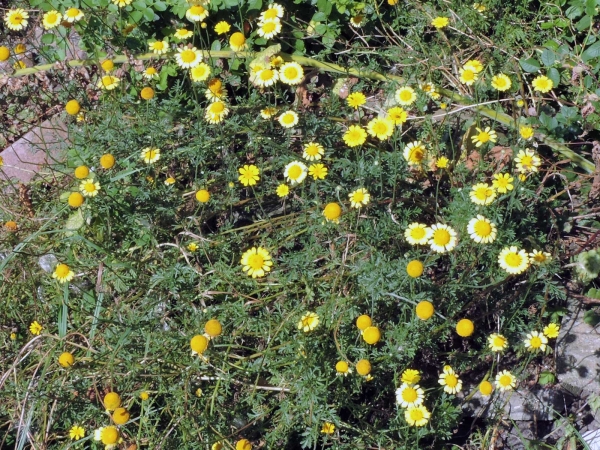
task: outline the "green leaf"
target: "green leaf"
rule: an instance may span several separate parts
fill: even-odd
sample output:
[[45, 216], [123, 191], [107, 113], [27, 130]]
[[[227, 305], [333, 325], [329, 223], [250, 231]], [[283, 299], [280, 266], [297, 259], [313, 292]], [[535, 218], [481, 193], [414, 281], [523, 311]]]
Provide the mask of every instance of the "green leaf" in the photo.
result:
[[592, 59], [600, 57], [600, 40], [592, 45], [586, 48], [584, 52], [582, 53], [581, 57], [584, 62], [587, 62]]
[[546, 371], [542, 371], [544, 372], [541, 372], [538, 380], [540, 385], [544, 385], [553, 384], [556, 382], [556, 377], [552, 372]]
[[595, 16], [596, 12], [596, 0], [586, 0], [585, 9], [586, 16], [587, 15], [591, 17]]
[[318, 11], [324, 13], [327, 17], [331, 14], [333, 6], [333, 2], [332, 2], [328, 0], [318, 0], [317, 5], [317, 7]]
[[565, 14], [567, 18], [572, 20], [577, 18], [578, 17], [583, 14], [583, 8], [582, 8], [578, 6], [571, 6], [566, 10]]
[[156, 11], [164, 11], [167, 9], [167, 5], [163, 2], [161, 1], [155, 2], [153, 6]]
[[320, 12], [320, 11], [316, 13], [315, 13], [312, 18], [312, 21], [317, 22], [327, 21], [327, 16], [324, 12]]
[[554, 85], [554, 87], [558, 86], [560, 83], [560, 73], [556, 68], [552, 68], [548, 71], [547, 75], [552, 81]]
[[214, 51], [220, 51], [221, 49], [221, 43], [219, 40], [215, 40], [211, 45], [211, 50]]
[[79, 209], [70, 215], [65, 224], [65, 229], [69, 231], [74, 231], [80, 229], [85, 223], [83, 215], [81, 209]]
[[140, 11], [133, 11], [130, 15], [131, 18], [134, 22], [139, 23], [141, 20], [143, 16], [143, 13]]
[[568, 26], [569, 25], [569, 21], [567, 19], [563, 18], [559, 18], [555, 20], [554, 21], [554, 25], [558, 28], [564, 28]]
[[544, 112], [542, 112], [539, 117], [540, 124], [550, 131], [554, 129], [558, 126], [558, 122], [556, 118], [548, 115]]
[[248, 4], [248, 10], [260, 10], [262, 7], [262, 0], [250, 0]]
[[144, 10], [143, 13], [144, 16], [147, 20], [152, 21], [154, 20], [155, 13], [154, 12], [151, 8], [148, 8]]
[[592, 21], [590, 16], [586, 15], [580, 20], [579, 20], [575, 26], [576, 29], [581, 32], [590, 28]]
[[537, 72], [540, 68], [541, 67], [539, 63], [536, 59], [532, 58], [528, 58], [530, 59], [520, 59], [519, 62], [520, 65], [525, 72], [532, 73]]
[[554, 64], [555, 60], [556, 60], [556, 56], [555, 52], [549, 49], [544, 49], [541, 56], [541, 61], [544, 66], [548, 67]]
[[136, 10], [141, 11], [145, 10], [146, 8], [146, 3], [143, 1], [139, 0], [134, 2], [133, 1], [132, 5]]
[[55, 35], [50, 33], [46, 33], [48, 34], [44, 34], [41, 39], [42, 43], [47, 44], [51, 44], [53, 43], [55, 39]]

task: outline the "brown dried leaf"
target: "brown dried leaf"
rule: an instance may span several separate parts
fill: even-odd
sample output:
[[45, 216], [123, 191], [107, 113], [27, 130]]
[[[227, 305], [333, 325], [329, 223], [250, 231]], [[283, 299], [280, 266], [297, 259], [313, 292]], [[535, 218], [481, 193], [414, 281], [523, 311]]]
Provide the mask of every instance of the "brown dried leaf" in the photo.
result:
[[500, 169], [507, 165], [511, 161], [513, 154], [512, 148], [508, 147], [499, 146], [495, 146], [488, 152], [488, 158], [492, 161], [496, 162], [499, 166], [499, 170]]
[[470, 170], [472, 170], [478, 167], [479, 162], [481, 158], [480, 157], [479, 152], [474, 150], [468, 155], [466, 160], [465, 163], [466, 167]]

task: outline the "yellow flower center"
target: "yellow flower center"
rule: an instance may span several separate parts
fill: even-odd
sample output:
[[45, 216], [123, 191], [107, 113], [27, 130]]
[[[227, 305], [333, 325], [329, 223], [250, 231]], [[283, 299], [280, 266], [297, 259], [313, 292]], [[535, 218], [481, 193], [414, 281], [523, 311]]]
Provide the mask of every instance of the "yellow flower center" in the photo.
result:
[[318, 153], [319, 155], [319, 148], [315, 145], [311, 145], [307, 147], [306, 146], [305, 152], [310, 156], [316, 156]]
[[407, 388], [402, 391], [402, 396], [403, 400], [409, 403], [411, 403], [415, 401], [418, 397], [416, 389], [412, 388]]
[[293, 67], [287, 67], [284, 72], [284, 76], [287, 78], [292, 79], [296, 79], [294, 78], [298, 77], [298, 72], [297, 68], [292, 66]]
[[156, 154], [156, 151], [154, 150], [148, 150], [146, 153], [146, 158], [147, 160], [151, 160], [155, 158]]
[[530, 156], [526, 155], [521, 158], [521, 165], [525, 168], [529, 168], [533, 166], [533, 158]]
[[385, 123], [381, 121], [379, 121], [375, 123], [373, 127], [373, 132], [374, 130], [375, 134], [386, 134], [387, 132], [387, 127]]
[[282, 121], [286, 124], [292, 124], [294, 121], [294, 116], [291, 114], [286, 114], [282, 117]]
[[506, 264], [511, 267], [518, 267], [520, 266], [522, 262], [522, 258], [519, 254], [515, 253], [510, 253], [506, 256], [505, 260]]
[[268, 20], [269, 19], [274, 19], [278, 17], [278, 10], [275, 8], [271, 8], [264, 12], [263, 17]]
[[419, 228], [415, 228], [411, 230], [411, 237], [416, 240], [419, 240], [425, 237], [426, 233], [424, 229], [420, 227]]
[[245, 38], [242, 33], [238, 32], [236, 32], [231, 36], [230, 41], [231, 44], [238, 47], [241, 46], [245, 43]]
[[406, 90], [402, 91], [401, 91], [399, 96], [402, 101], [406, 102], [411, 100], [412, 98], [412, 94], [410, 91]]
[[62, 278], [66, 277], [69, 273], [70, 269], [69, 268], [66, 264], [59, 264], [56, 269], [55, 272], [57, 276], [57, 277]]
[[190, 50], [183, 50], [185, 51], [181, 52], [181, 58], [183, 62], [188, 63], [195, 61], [196, 57], [196, 55], [194, 51]]
[[354, 193], [352, 199], [355, 203], [362, 203], [364, 199], [364, 193], [359, 191]]
[[506, 375], [502, 375], [499, 379], [499, 384], [505, 387], [509, 386], [511, 384], [512, 380], [510, 376]]
[[410, 150], [409, 156], [409, 160], [413, 162], [420, 162], [424, 158], [424, 154], [423, 150], [421, 146], [418, 146]]
[[89, 182], [85, 184], [84, 189], [88, 192], [95, 192], [96, 188], [94, 183], [93, 182]]
[[58, 17], [59, 16], [55, 13], [52, 12], [47, 15], [47, 20], [49, 23], [53, 23], [57, 21]]
[[480, 142], [484, 143], [490, 140], [490, 134], [484, 131], [483, 131], [479, 133], [477, 137]]
[[224, 110], [225, 107], [223, 103], [221, 102], [215, 102], [211, 104], [210, 108], [210, 112], [214, 114], [221, 114]]
[[540, 252], [541, 253], [536, 253], [533, 258], [535, 261], [541, 263], [546, 261], [546, 255]]
[[455, 375], [451, 374], [447, 374], [447, 375], [445, 378], [446, 385], [452, 388], [457, 386], [458, 382], [458, 379]]
[[274, 74], [273, 70], [269, 69], [265, 69], [259, 72], [259, 77], [264, 81], [268, 81], [272, 79], [274, 75]]
[[146, 74], [149, 75], [155, 75], [157, 72], [155, 68], [151, 67], [146, 69]]
[[463, 78], [468, 81], [474, 81], [475, 73], [471, 70], [466, 70], [464, 71], [463, 72]]
[[257, 270], [262, 268], [264, 263], [264, 259], [261, 255], [257, 254], [253, 254], [255, 255], [250, 256], [248, 260], [248, 266], [249, 266], [253, 269]]
[[69, 17], [73, 18], [78, 16], [80, 12], [79, 9], [75, 8], [71, 8], [67, 10], [65, 14]]
[[277, 24], [274, 22], [266, 22], [263, 26], [262, 28], [265, 33], [270, 33], [274, 31], [275, 31], [276, 27]]
[[449, 232], [447, 230], [443, 229], [439, 229], [435, 231], [433, 236], [433, 240], [436, 245], [443, 246], [447, 245], [450, 241], [451, 240], [451, 236]]
[[302, 168], [296, 165], [290, 168], [288, 172], [288, 175], [290, 179], [295, 180], [299, 178], [302, 174]]
[[540, 348], [542, 344], [542, 342], [540, 338], [536, 336], [534, 337], [532, 337], [530, 341], [530, 344], [532, 348]]
[[484, 221], [477, 221], [475, 225], [474, 229], [477, 235], [481, 236], [486, 237], [490, 235], [492, 231], [492, 228], [490, 224]]
[[498, 88], [503, 88], [507, 86], [507, 82], [506, 81], [503, 77], [498, 77], [495, 82]]
[[205, 10], [202, 6], [198, 5], [196, 5], [190, 8], [190, 14], [195, 16], [199, 16], [203, 14], [205, 11]]
[[481, 200], [485, 200], [489, 197], [492, 197], [494, 194], [494, 190], [488, 187], [481, 187], [483, 188], [478, 188], [475, 194], [476, 197]]
[[496, 347], [503, 347], [505, 343], [505, 339], [504, 338], [500, 336], [496, 336], [493, 340], [493, 345]]
[[423, 419], [423, 414], [421, 410], [417, 408], [415, 408], [410, 411], [410, 416], [413, 421], [417, 422]]

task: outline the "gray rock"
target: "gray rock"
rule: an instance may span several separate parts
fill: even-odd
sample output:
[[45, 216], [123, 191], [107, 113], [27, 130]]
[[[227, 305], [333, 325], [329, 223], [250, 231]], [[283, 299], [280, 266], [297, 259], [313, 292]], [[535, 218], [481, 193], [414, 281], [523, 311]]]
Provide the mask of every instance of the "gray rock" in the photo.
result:
[[53, 271], [58, 262], [58, 261], [57, 257], [53, 254], [49, 253], [51, 254], [46, 254], [41, 256], [38, 260], [39, 265], [44, 271], [49, 273]]
[[600, 450], [600, 430], [591, 430], [581, 435], [582, 440], [587, 444], [590, 450]]

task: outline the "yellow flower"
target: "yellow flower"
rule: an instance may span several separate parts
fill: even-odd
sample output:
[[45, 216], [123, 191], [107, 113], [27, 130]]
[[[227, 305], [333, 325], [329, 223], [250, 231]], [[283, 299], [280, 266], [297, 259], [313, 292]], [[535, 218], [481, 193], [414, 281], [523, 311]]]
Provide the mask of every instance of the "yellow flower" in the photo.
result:
[[507, 339], [502, 335], [496, 333], [492, 333], [488, 338], [488, 345], [491, 350], [495, 352], [500, 352], [506, 349], [508, 345]]
[[328, 434], [333, 434], [335, 431], [335, 426], [334, 424], [329, 422], [325, 422], [322, 427], [321, 432], [321, 433]]
[[274, 116], [277, 113], [277, 109], [274, 107], [269, 107], [262, 109], [260, 112], [261, 117], [264, 119], [269, 119]]
[[219, 123], [227, 117], [230, 111], [224, 102], [217, 100], [210, 103], [205, 112], [205, 120], [209, 123], [215, 124]]
[[282, 27], [281, 23], [279, 19], [270, 19], [259, 23], [259, 27], [257, 31], [258, 35], [266, 39], [270, 39], [274, 37], [281, 32]]
[[68, 203], [71, 207], [76, 208], [80, 207], [84, 202], [84, 198], [82, 194], [78, 192], [73, 192], [69, 195], [68, 199]]
[[540, 165], [541, 165], [541, 161], [539, 157], [533, 150], [530, 149], [520, 150], [515, 159], [517, 169], [519, 173], [524, 174], [531, 172], [537, 172]]
[[462, 337], [468, 337], [472, 335], [474, 331], [474, 324], [471, 320], [467, 319], [461, 319], [461, 320], [457, 322], [456, 329], [457, 334]]
[[205, 332], [211, 339], [220, 336], [222, 333], [222, 324], [216, 319], [210, 319], [205, 325], [204, 330], [205, 328]]
[[279, 73], [279, 78], [281, 82], [290, 85], [296, 85], [302, 82], [304, 78], [304, 73], [303, 69], [301, 65], [295, 62], [288, 62], [280, 66]]
[[408, 113], [404, 109], [400, 107], [391, 107], [387, 112], [387, 118], [393, 122], [397, 126], [402, 124], [406, 122], [408, 117]]
[[101, 64], [102, 69], [106, 72], [111, 72], [114, 68], [114, 63], [112, 60], [108, 59], [102, 61]]
[[493, 143], [496, 142], [497, 136], [495, 131], [490, 129], [490, 127], [487, 127], [483, 130], [476, 128], [478, 134], [471, 137], [472, 142], [475, 143], [477, 148], [483, 144], [488, 142], [488, 141]]
[[464, 84], [469, 86], [473, 84], [478, 78], [478, 74], [470, 67], [464, 67], [466, 68], [461, 68], [459, 71], [459, 78], [460, 82]]
[[298, 323], [297, 328], [304, 331], [306, 333], [311, 331], [315, 329], [319, 323], [319, 317], [316, 313], [312, 312], [308, 312], [303, 315], [301, 319]]
[[431, 98], [434, 100], [438, 100], [441, 96], [437, 91], [435, 86], [433, 83], [429, 82], [424, 82], [426, 83], [421, 83], [419, 84], [419, 88], [424, 92]]
[[417, 278], [421, 276], [423, 274], [424, 268], [423, 263], [417, 260], [413, 260], [408, 263], [408, 264], [406, 268], [406, 271], [409, 276], [413, 278]]
[[405, 408], [422, 405], [424, 398], [424, 393], [423, 389], [418, 386], [420, 385], [404, 383], [395, 391], [397, 405]]
[[492, 394], [493, 388], [492, 384], [488, 381], [482, 381], [479, 386], [479, 392], [484, 396], [488, 396]]
[[369, 344], [372, 345], [376, 344], [381, 338], [381, 333], [378, 327], [373, 326], [369, 326], [363, 330], [362, 335], [364, 341]]
[[519, 129], [519, 133], [521, 137], [525, 140], [530, 140], [534, 135], [534, 130], [531, 126], [522, 125]]
[[13, 65], [13, 67], [15, 70], [24, 69], [27, 67], [26, 63], [22, 61], [16, 61]]
[[492, 87], [499, 91], [506, 91], [511, 88], [512, 84], [511, 80], [507, 75], [503, 74], [497, 74], [492, 78], [491, 83]]
[[145, 391], [142, 391], [139, 396], [142, 401], [144, 401], [148, 400], [150, 396], [149, 392]]
[[288, 194], [289, 196], [290, 189], [288, 188], [290, 187], [285, 184], [281, 184], [277, 186], [276, 193], [279, 197], [286, 197]]
[[257, 182], [260, 178], [260, 170], [254, 165], [245, 165], [238, 169], [240, 175], [238, 179], [242, 185], [247, 186], [253, 186], [257, 184]]
[[147, 79], [148, 80], [157, 80], [159, 77], [159, 75], [156, 69], [157, 68], [151, 67], [147, 67], [142, 74], [143, 78]]
[[158, 54], [163, 54], [167, 52], [169, 48], [168, 42], [166, 40], [162, 40], [158, 41], [148, 42], [149, 48], [149, 49], [153, 51], [153, 53]]
[[484, 5], [480, 3], [475, 3], [474, 2], [473, 7], [477, 12], [482, 13], [485, 11], [486, 11], [487, 7]]
[[230, 31], [231, 27], [229, 23], [225, 21], [221, 21], [216, 24], [214, 28], [215, 32], [219, 35], [228, 33]]
[[121, 405], [121, 399], [119, 394], [111, 391], [104, 396], [103, 401], [104, 406], [106, 410], [110, 412], [113, 411]]
[[477, 215], [476, 218], [471, 219], [468, 224], [467, 229], [471, 239], [475, 242], [485, 244], [490, 243], [495, 241], [497, 233], [497, 229], [495, 224], [488, 219], [481, 215]]
[[112, 415], [112, 419], [115, 424], [118, 425], [123, 425], [127, 423], [129, 421], [130, 417], [130, 413], [125, 408], [121, 407], [118, 407], [120, 408], [116, 408]]
[[547, 326], [543, 328], [543, 333], [547, 338], [554, 338], [558, 337], [560, 329], [559, 325], [555, 323], [551, 323]]
[[472, 70], [476, 73], [480, 73], [483, 69], [483, 67], [482, 63], [478, 60], [468, 60], [463, 66], [464, 68], [468, 68]]
[[192, 68], [197, 66], [201, 62], [203, 57], [202, 52], [194, 47], [191, 48], [187, 47], [182, 48], [178, 48], [177, 51], [178, 52], [175, 56], [176, 61], [179, 66], [183, 68]]
[[542, 93], [546, 93], [548, 92], [554, 87], [553, 82], [551, 79], [543, 75], [538, 75], [532, 82], [532, 86], [534, 87], [534, 91], [538, 91]]
[[405, 410], [404, 415], [406, 422], [411, 426], [421, 427], [427, 424], [431, 415], [431, 414], [424, 405], [410, 407]]
[[185, 14], [186, 18], [192, 22], [201, 22], [209, 15], [209, 11], [200, 5], [194, 5], [188, 9]]
[[68, 22], [70, 23], [74, 23], [82, 19], [83, 19], [84, 15], [82, 11], [77, 8], [73, 7], [71, 7], [65, 11], [63, 18]]
[[493, 187], [490, 186], [486, 183], [478, 183], [473, 186], [469, 194], [470, 198], [472, 202], [478, 205], [488, 205], [492, 203], [496, 197], [496, 192]]
[[279, 78], [279, 74], [277, 70], [270, 68], [265, 68], [258, 71], [255, 75], [251, 77], [251, 81], [256, 85], [262, 87], [268, 87], [274, 85]]
[[336, 364], [335, 368], [336, 370], [336, 374], [339, 375], [347, 376], [351, 371], [347, 362], [345, 361], [338, 361]]
[[414, 245], [427, 245], [427, 244], [433, 233], [431, 229], [427, 225], [415, 222], [410, 224], [406, 230], [404, 231], [404, 235], [409, 244]]
[[197, 354], [199, 355], [203, 354], [206, 350], [209, 342], [208, 338], [203, 335], [194, 335], [190, 341], [190, 347], [192, 351], [192, 356]]
[[360, 359], [356, 364], [356, 369], [358, 374], [362, 376], [366, 376], [370, 374], [371, 370], [372, 369], [371, 364], [368, 360], [364, 359]]
[[67, 368], [73, 365], [74, 363], [74, 356], [69, 352], [63, 352], [59, 357], [58, 361], [61, 366], [65, 368]]
[[314, 178], [315, 180], [320, 179], [325, 179], [328, 173], [328, 169], [322, 164], [313, 164], [309, 166], [308, 170], [308, 174]]
[[184, 28], [180, 28], [182, 29], [177, 29], [173, 36], [179, 40], [183, 40], [188, 39], [194, 35], [195, 34], [191, 31]]
[[368, 204], [370, 200], [370, 195], [367, 190], [368, 189], [363, 188], [359, 188], [349, 194], [349, 199], [353, 208], [359, 208], [363, 206]]
[[307, 174], [307, 167], [302, 162], [298, 161], [293, 161], [285, 166], [284, 171], [284, 175], [291, 184], [292, 186], [301, 183], [306, 178]]
[[401, 377], [401, 381], [404, 383], [411, 384], [415, 384], [419, 382], [421, 378], [418, 370], [411, 369], [407, 369], [402, 373]]
[[432, 303], [428, 301], [421, 301], [416, 305], [415, 312], [418, 318], [422, 320], [427, 320], [433, 316], [434, 312], [434, 307]]
[[70, 269], [68, 265], [62, 263], [57, 265], [53, 273], [52, 277], [56, 279], [61, 283], [64, 283], [70, 281], [74, 278], [74, 272]]
[[371, 136], [376, 137], [380, 140], [385, 140], [389, 138], [393, 134], [394, 130], [394, 123], [391, 119], [385, 118], [373, 118], [367, 125], [367, 131]]
[[123, 7], [128, 5], [132, 3], [133, 0], [112, 0], [113, 3], [119, 7]]
[[43, 17], [42, 22], [44, 29], [49, 30], [56, 27], [60, 25], [62, 18], [62, 14], [56, 10], [52, 10], [45, 13]]
[[278, 120], [282, 127], [287, 128], [291, 128], [297, 124], [299, 119], [298, 115], [296, 112], [292, 111], [287, 111], [283, 113], [278, 117]]
[[260, 21], [270, 20], [283, 17], [284, 12], [284, 8], [280, 5], [276, 3], [271, 3], [266, 11], [262, 12], [260, 16]]
[[359, 109], [358, 108], [366, 103], [366, 98], [364, 94], [360, 92], [354, 92], [347, 97], [346, 101], [349, 106], [355, 109]]
[[31, 333], [31, 334], [36, 335], [40, 335], [40, 334], [43, 329], [43, 327], [36, 321], [35, 321], [30, 324], [29, 329]]
[[324, 153], [324, 149], [322, 145], [318, 143], [312, 142], [307, 143], [309, 144], [305, 144], [303, 152], [303, 158], [310, 161], [315, 160], [320, 160]]
[[145, 87], [141, 90], [140, 95], [140, 97], [145, 100], [149, 100], [153, 98], [155, 94], [155, 91], [150, 87]]
[[360, 28], [361, 27], [363, 23], [364, 17], [363, 15], [355, 15], [350, 18], [350, 25], [356, 28]]
[[431, 25], [438, 29], [442, 29], [449, 25], [449, 19], [446, 17], [437, 17], [432, 21]]
[[444, 386], [444, 391], [449, 394], [456, 394], [462, 390], [462, 381], [458, 377], [452, 368], [448, 365], [443, 367], [443, 372], [440, 376], [438, 381], [440, 385]]
[[516, 386], [516, 377], [506, 370], [503, 370], [497, 374], [495, 379], [496, 387], [502, 391], [508, 391], [514, 389]]
[[193, 253], [197, 251], [199, 247], [197, 243], [191, 242], [193, 243], [188, 244], [187, 247], [188, 251], [192, 252]]
[[231, 49], [237, 52], [244, 50], [246, 47], [246, 40], [244, 36], [241, 32], [236, 32], [231, 35], [231, 36], [229, 41]]
[[456, 247], [457, 241], [457, 234], [455, 230], [448, 225], [437, 223], [431, 227], [431, 237], [428, 242], [432, 250], [439, 253], [444, 253], [450, 251]]
[[404, 157], [408, 163], [409, 166], [418, 165], [423, 162], [426, 155], [426, 147], [419, 141], [414, 141], [407, 144], [404, 149], [403, 154]]
[[74, 425], [70, 428], [69, 433], [69, 435], [72, 440], [78, 440], [84, 437], [85, 435], [85, 429], [82, 427], [78, 425]]
[[116, 77], [109, 75], [104, 75], [106, 76], [102, 76], [98, 82], [97, 86], [100, 88], [107, 90], [113, 90], [119, 85], [120, 81], [120, 79]]
[[107, 426], [102, 429], [100, 435], [100, 439], [102, 443], [106, 446], [112, 446], [109, 448], [114, 448], [114, 445], [119, 442], [120, 435], [118, 429], [114, 426]]
[[438, 158], [436, 162], [436, 164], [437, 168], [442, 169], [448, 168], [449, 160], [447, 157], [443, 156], [439, 158]]
[[366, 140], [367, 136], [367, 132], [363, 128], [358, 125], [351, 125], [345, 133], [343, 137], [344, 142], [350, 147], [355, 147], [363, 144]]
[[499, 193], [506, 193], [509, 191], [513, 190], [514, 187], [512, 183], [515, 179], [509, 174], [504, 174], [494, 174], [493, 176], [494, 180], [492, 181], [492, 185], [495, 190]]
[[527, 254], [524, 249], [519, 249], [515, 246], [510, 246], [503, 249], [498, 256], [498, 260], [500, 267], [510, 274], [519, 274], [525, 271], [529, 266], [529, 259]]
[[77, 179], [84, 179], [88, 177], [89, 175], [89, 169], [86, 165], [83, 165], [79, 166], [75, 169], [74, 174]]
[[241, 263], [243, 266], [243, 271], [253, 278], [256, 278], [265, 276], [267, 272], [271, 271], [272, 263], [271, 256], [267, 250], [261, 247], [253, 247], [242, 254]]
[[148, 148], [145, 148], [141, 151], [140, 156], [144, 161], [147, 164], [151, 164], [159, 160], [161, 155], [160, 149], [151, 147], [146, 147]]
[[539, 350], [543, 352], [546, 348], [548, 342], [548, 338], [543, 334], [537, 331], [533, 331], [530, 333], [528, 333], [524, 342], [525, 347], [531, 351], [535, 351]]
[[327, 204], [324, 209], [323, 214], [328, 222], [330, 221], [336, 223], [338, 223], [341, 215], [341, 207], [336, 203], [332, 202]]
[[19, 31], [23, 29], [27, 26], [29, 16], [28, 12], [21, 8], [9, 9], [4, 18], [5, 23], [8, 28], [15, 31]]
[[539, 250], [533, 250], [529, 255], [530, 263], [536, 265], [540, 265], [548, 262], [551, 261], [552, 257], [550, 253], [541, 251]]
[[413, 104], [417, 99], [417, 95], [414, 90], [414, 89], [408, 86], [404, 86], [396, 90], [395, 97], [398, 103], [403, 106], [409, 106]]
[[0, 61], [5, 61], [9, 59], [10, 55], [10, 50], [8, 47], [4, 46], [0, 46]]
[[210, 193], [205, 189], [201, 189], [196, 192], [195, 196], [197, 201], [201, 203], [207, 203], [210, 199]]

